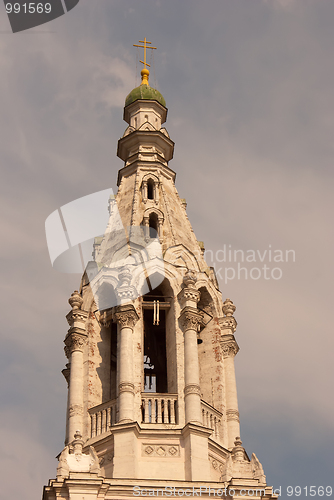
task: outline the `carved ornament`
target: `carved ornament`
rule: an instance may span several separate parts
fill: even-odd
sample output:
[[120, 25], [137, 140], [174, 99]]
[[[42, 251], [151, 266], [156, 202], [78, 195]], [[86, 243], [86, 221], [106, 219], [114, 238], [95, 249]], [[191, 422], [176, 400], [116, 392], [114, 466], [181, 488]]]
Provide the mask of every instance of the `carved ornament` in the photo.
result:
[[120, 305], [122, 306], [118, 306], [115, 314], [115, 318], [117, 322], [121, 325], [121, 328], [129, 328], [133, 329], [135, 325], [139, 318], [139, 317], [133, 305]]
[[224, 314], [229, 317], [233, 315], [236, 309], [236, 307], [230, 299], [226, 299], [223, 304], [223, 305], [222, 309]]
[[186, 396], [189, 394], [196, 394], [200, 396], [201, 395], [200, 386], [197, 384], [188, 384], [184, 389], [184, 395]]
[[69, 413], [69, 417], [77, 416], [83, 416], [84, 412], [83, 411], [83, 406], [75, 404], [70, 406], [69, 407], [68, 411]]
[[223, 341], [222, 340], [221, 345], [223, 356], [224, 358], [231, 357], [233, 357], [238, 353], [239, 349], [239, 348], [235, 340], [231, 340], [227, 341]]
[[129, 392], [133, 394], [135, 393], [134, 388], [134, 384], [130, 382], [123, 382], [119, 384], [119, 393], [125, 392]]
[[198, 331], [198, 326], [201, 322], [203, 318], [203, 316], [197, 309], [189, 307], [185, 307], [182, 311], [179, 319], [181, 324], [181, 327], [184, 332], [188, 330], [193, 330]]
[[225, 317], [219, 319], [219, 323], [221, 330], [226, 330], [222, 333], [225, 334], [227, 329], [229, 331], [230, 331], [233, 335], [236, 330], [237, 324], [237, 322], [233, 316], [227, 317], [229, 316], [225, 316]]
[[226, 413], [227, 421], [236, 420], [234, 421], [240, 422], [239, 417], [239, 413], [238, 411], [233, 409], [230, 409], [226, 411]]
[[195, 284], [197, 280], [197, 274], [195, 271], [191, 270], [188, 269], [183, 278], [183, 282], [186, 287], [193, 286], [195, 286]]
[[80, 309], [83, 302], [83, 300], [81, 296], [76, 289], [71, 295], [71, 296], [68, 301], [74, 311]]
[[158, 457], [167, 457], [171, 458], [180, 456], [180, 448], [179, 444], [162, 443], [157, 445], [149, 444], [142, 444], [142, 456], [148, 456], [157, 458]]
[[73, 351], [79, 351], [83, 352], [84, 347], [87, 343], [87, 336], [84, 336], [80, 334], [72, 333], [66, 337], [65, 341], [65, 353], [68, 358], [70, 353], [71, 355]]

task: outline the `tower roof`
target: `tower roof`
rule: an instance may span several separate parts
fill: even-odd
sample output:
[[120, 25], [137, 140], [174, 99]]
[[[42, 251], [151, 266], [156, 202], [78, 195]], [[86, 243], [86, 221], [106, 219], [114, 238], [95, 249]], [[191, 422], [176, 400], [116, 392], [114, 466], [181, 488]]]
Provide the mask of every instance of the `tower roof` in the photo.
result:
[[126, 98], [125, 103], [125, 107], [129, 105], [137, 100], [154, 100], [158, 102], [166, 108], [166, 103], [164, 98], [160, 92], [150, 86], [148, 81], [150, 73], [146, 66], [150, 67], [146, 60], [146, 53], [147, 49], [155, 50], [156, 47], [151, 46], [151, 42], [147, 41], [145, 36], [144, 41], [138, 41], [144, 45], [140, 45], [134, 44], [135, 47], [139, 47], [144, 49], [144, 61], [139, 60], [144, 66], [141, 72], [142, 81], [140, 86], [135, 88], [130, 92]]
[[157, 90], [151, 87], [147, 84], [142, 84], [135, 88], [130, 92], [126, 98], [125, 103], [125, 107], [137, 100], [143, 100], [141, 99], [150, 100], [155, 100], [165, 107], [166, 107], [166, 102], [164, 98], [161, 93]]

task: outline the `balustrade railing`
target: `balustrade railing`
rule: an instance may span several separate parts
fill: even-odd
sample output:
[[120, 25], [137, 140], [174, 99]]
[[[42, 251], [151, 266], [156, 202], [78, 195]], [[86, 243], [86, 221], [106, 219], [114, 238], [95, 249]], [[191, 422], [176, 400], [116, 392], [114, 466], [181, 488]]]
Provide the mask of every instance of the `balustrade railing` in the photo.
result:
[[91, 436], [92, 438], [108, 431], [116, 422], [116, 414], [117, 400], [115, 399], [99, 405], [92, 408], [88, 410], [90, 415], [91, 421]]
[[212, 429], [213, 431], [212, 437], [217, 440], [218, 440], [223, 436], [221, 431], [223, 414], [201, 399], [202, 421], [203, 425]]
[[146, 393], [142, 393], [142, 423], [158, 423], [173, 424], [177, 423], [177, 394], [168, 394]]

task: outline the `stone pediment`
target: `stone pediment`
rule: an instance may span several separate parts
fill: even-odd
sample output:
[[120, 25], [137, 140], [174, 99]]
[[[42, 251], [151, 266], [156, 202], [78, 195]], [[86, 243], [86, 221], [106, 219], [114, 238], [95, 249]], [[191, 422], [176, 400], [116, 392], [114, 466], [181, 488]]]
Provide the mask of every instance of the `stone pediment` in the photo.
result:
[[152, 124], [147, 121], [145, 122], [140, 126], [138, 130], [145, 131], [156, 131], [156, 130]]
[[164, 260], [169, 263], [175, 266], [185, 267], [188, 269], [200, 270], [197, 259], [194, 254], [187, 249], [183, 244], [170, 247], [166, 250], [164, 256]]
[[135, 131], [135, 130], [132, 126], [128, 126], [125, 131], [122, 137], [124, 137]]

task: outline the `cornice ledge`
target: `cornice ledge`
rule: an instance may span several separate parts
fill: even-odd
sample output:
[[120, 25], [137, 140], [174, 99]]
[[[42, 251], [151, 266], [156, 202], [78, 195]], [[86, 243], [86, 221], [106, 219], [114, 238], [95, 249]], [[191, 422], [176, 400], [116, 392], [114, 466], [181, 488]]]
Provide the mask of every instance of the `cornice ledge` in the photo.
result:
[[201, 425], [188, 422], [183, 428], [181, 431], [182, 437], [186, 437], [191, 434], [197, 435], [203, 437], [209, 438], [213, 431], [210, 429]]

